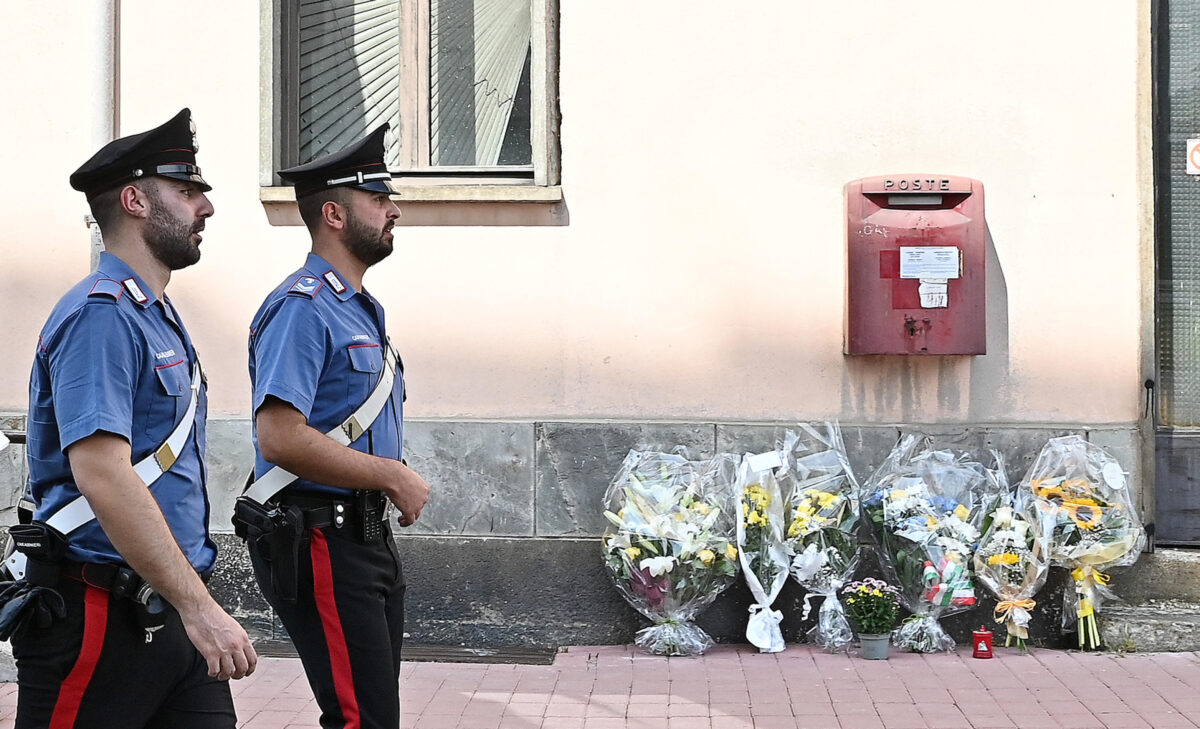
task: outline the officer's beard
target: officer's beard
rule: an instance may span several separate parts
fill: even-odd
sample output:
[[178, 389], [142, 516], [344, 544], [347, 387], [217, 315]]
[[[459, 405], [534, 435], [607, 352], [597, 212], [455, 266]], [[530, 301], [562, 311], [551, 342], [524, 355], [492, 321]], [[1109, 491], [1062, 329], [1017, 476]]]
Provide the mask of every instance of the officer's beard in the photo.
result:
[[377, 231], [369, 227], [353, 214], [348, 214], [346, 244], [350, 253], [366, 266], [370, 267], [381, 261], [391, 254], [393, 250], [393, 242], [384, 237], [392, 230], [394, 222], [390, 221], [382, 231]]
[[145, 240], [152, 254], [171, 271], [178, 270], [195, 264], [200, 258], [199, 246], [191, 242], [191, 236], [205, 228], [203, 218], [192, 225], [166, 211], [157, 187], [147, 185], [144, 191], [150, 201], [150, 213], [147, 228], [145, 232]]

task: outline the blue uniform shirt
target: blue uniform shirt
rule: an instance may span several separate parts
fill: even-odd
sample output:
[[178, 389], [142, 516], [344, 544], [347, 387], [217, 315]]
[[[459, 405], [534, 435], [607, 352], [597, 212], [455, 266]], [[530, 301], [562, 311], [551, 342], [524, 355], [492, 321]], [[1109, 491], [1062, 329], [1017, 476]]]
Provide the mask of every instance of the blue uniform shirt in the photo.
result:
[[[130, 443], [133, 463], [143, 460], [163, 443], [187, 410], [190, 400], [191, 368], [197, 357], [186, 330], [168, 300], [157, 300], [147, 285], [120, 258], [102, 252], [98, 269], [70, 290], [57, 304], [41, 332], [31, 376], [27, 444], [29, 492], [37, 505], [35, 519], [45, 520], [79, 495], [65, 450], [75, 442], [101, 431], [121, 436]], [[216, 548], [207, 531], [209, 505], [205, 488], [205, 450], [206, 388], [202, 385], [191, 434], [172, 468], [148, 486], [185, 556], [197, 571], [210, 571], [215, 561]], [[95, 519], [71, 533], [68, 557], [77, 561], [124, 563]]]
[[[324, 434], [339, 425], [367, 399], [382, 374], [386, 332], [383, 308], [369, 293], [354, 290], [330, 264], [316, 254], [309, 254], [304, 267], [292, 274], [266, 298], [252, 322], [249, 343], [249, 368], [253, 397], [253, 412], [257, 412], [269, 395], [282, 400], [304, 414], [310, 426]], [[356, 450], [398, 460], [402, 455], [403, 376], [397, 371], [391, 396], [370, 428], [350, 446]], [[322, 484], [300, 479], [287, 488], [293, 492], [347, 496], [352, 492], [338, 484]], [[264, 460], [258, 446], [257, 429], [255, 424], [256, 479], [274, 466]]]

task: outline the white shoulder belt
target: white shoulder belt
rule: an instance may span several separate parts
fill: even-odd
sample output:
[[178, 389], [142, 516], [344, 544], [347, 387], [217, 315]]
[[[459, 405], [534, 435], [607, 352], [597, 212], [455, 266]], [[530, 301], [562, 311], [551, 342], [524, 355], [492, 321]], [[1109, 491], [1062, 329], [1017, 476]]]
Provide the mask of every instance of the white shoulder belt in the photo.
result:
[[[192, 369], [189, 404], [184, 416], [176, 425], [165, 441], [147, 457], [133, 465], [134, 471], [145, 485], [149, 486], [173, 466], [192, 432], [203, 378], [198, 355]], [[66, 535], [95, 518], [95, 514], [86, 499], [81, 494], [46, 519], [45, 523]], [[24, 576], [26, 557], [20, 552], [15, 551], [4, 561], [11, 575], [18, 580]]]
[[[398, 356], [389, 341], [385, 339], [383, 363], [383, 370], [375, 387], [362, 404], [340, 424], [324, 434], [341, 445], [349, 446], [371, 427], [382, 411], [392, 392], [392, 387], [398, 365]], [[242, 496], [263, 505], [299, 477], [276, 465], [258, 479], [248, 485]]]

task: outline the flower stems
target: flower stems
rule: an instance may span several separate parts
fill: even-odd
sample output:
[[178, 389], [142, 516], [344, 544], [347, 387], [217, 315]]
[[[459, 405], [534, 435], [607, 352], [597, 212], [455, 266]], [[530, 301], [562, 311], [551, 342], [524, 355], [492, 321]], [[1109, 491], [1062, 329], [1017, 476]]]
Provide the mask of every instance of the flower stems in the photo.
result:
[[1080, 649], [1095, 650], [1100, 647], [1100, 639], [1097, 621], [1094, 613], [1093, 613], [1079, 619], [1077, 630]]

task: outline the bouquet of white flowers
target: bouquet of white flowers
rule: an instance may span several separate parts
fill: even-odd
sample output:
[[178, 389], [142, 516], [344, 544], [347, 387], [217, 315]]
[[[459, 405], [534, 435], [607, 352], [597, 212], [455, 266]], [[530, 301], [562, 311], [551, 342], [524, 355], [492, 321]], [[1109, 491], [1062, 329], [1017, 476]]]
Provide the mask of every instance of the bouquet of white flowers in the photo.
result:
[[1043, 532], [1028, 511], [1028, 499], [1020, 493], [1010, 495], [986, 520], [980, 544], [974, 555], [974, 566], [977, 580], [991, 591], [998, 601], [994, 614], [995, 622], [1005, 624], [1007, 633], [1005, 646], [1015, 641], [1021, 650], [1025, 649], [1032, 610], [1036, 604], [1034, 597], [1046, 581], [1049, 565], [1049, 548], [1048, 535]]
[[733, 582], [738, 572], [734, 486], [736, 458], [723, 454], [709, 460], [691, 461], [678, 449], [674, 454], [631, 450], [605, 494], [606, 516], [610, 524], [603, 539], [604, 561], [622, 596], [655, 624], [638, 632], [635, 643], [653, 653], [667, 655], [698, 655], [714, 644], [711, 638], [691, 620]]

